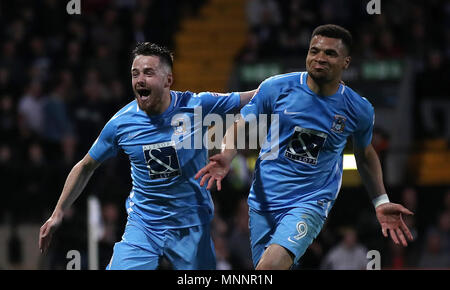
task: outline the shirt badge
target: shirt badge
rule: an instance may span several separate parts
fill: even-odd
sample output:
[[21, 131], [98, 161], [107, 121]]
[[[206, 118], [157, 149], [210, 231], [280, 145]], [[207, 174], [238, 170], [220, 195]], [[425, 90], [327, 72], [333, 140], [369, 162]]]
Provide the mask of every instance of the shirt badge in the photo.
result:
[[331, 130], [337, 133], [342, 133], [344, 132], [346, 117], [340, 115], [336, 115], [335, 114], [333, 123], [331, 129]]

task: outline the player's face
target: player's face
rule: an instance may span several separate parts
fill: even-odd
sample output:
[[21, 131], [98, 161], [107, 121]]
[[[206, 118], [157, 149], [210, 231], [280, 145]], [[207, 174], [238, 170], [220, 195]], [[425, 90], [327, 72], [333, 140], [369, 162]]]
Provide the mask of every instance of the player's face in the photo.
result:
[[340, 81], [341, 77], [342, 71], [347, 68], [350, 62], [350, 56], [347, 55], [347, 51], [341, 39], [332, 38], [316, 35], [311, 40], [309, 49], [306, 60], [306, 66], [308, 73], [312, 78], [312, 79], [318, 83], [325, 83], [333, 81]]
[[167, 91], [169, 90], [172, 83], [172, 75], [167, 67], [161, 63], [159, 57], [155, 56], [149, 56], [139, 55], [134, 58], [131, 70], [132, 82], [132, 86], [140, 109], [141, 109], [148, 113], [153, 113], [157, 114], [162, 113], [159, 109], [164, 102], [163, 98], [168, 96]]

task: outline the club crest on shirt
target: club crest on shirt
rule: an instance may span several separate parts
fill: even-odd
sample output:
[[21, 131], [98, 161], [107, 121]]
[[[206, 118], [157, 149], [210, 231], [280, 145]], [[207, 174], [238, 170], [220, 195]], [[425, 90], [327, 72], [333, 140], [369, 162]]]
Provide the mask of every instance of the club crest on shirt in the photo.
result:
[[181, 118], [179, 119], [172, 120], [171, 125], [172, 126], [174, 130], [174, 134], [177, 135], [183, 135], [187, 132], [186, 127], [185, 120]]
[[335, 115], [334, 118], [333, 123], [331, 129], [333, 131], [337, 133], [342, 133], [344, 132], [346, 117], [345, 117], [341, 115]]

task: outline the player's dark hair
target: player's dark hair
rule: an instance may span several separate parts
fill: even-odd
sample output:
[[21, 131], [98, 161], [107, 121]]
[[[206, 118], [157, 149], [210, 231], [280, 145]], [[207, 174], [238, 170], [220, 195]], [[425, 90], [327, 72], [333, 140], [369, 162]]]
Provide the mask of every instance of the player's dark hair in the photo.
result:
[[142, 42], [137, 44], [132, 53], [133, 61], [138, 55], [151, 56], [155, 56], [159, 57], [160, 61], [165, 64], [169, 66], [172, 71], [173, 67], [173, 54], [166, 48], [153, 43], [147, 42]]
[[333, 24], [325, 24], [327, 25], [322, 25], [317, 27], [313, 32], [311, 38], [312, 38], [317, 35], [318, 35], [331, 38], [341, 39], [347, 50], [349, 56], [351, 54], [352, 46], [352, 42], [353, 42], [351, 33], [346, 29], [340, 26]]

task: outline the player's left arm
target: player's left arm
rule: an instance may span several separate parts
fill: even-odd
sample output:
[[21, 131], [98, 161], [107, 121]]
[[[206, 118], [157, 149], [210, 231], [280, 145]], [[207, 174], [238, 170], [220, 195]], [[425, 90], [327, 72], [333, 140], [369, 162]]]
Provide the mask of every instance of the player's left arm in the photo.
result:
[[356, 146], [354, 146], [354, 152], [358, 170], [364, 185], [370, 196], [374, 204], [377, 218], [382, 228], [382, 232], [385, 237], [388, 237], [388, 233], [395, 244], [402, 244], [403, 246], [407, 246], [407, 240], [412, 241], [413, 239], [411, 232], [403, 221], [402, 215], [412, 215], [413, 213], [401, 205], [389, 201], [383, 181], [381, 164], [377, 154], [372, 145], [370, 144], [364, 148]]
[[244, 92], [239, 92], [240, 98], [240, 109], [250, 102], [250, 101], [256, 93], [257, 91], [257, 89], [253, 90]]

